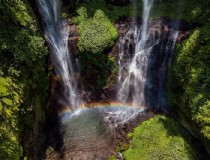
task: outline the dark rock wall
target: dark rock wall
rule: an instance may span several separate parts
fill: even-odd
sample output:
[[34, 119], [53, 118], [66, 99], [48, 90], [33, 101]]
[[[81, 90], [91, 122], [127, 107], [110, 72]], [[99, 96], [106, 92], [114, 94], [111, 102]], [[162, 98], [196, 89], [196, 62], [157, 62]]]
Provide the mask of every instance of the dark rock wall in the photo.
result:
[[127, 5], [127, 4], [131, 3], [132, 0], [104, 0], [109, 4], [121, 6]]

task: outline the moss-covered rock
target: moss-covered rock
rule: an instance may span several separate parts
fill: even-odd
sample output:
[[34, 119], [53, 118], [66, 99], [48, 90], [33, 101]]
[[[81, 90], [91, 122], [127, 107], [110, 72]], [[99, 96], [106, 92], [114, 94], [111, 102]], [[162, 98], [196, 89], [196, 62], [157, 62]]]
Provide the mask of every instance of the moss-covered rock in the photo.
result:
[[92, 18], [87, 12], [87, 8], [81, 7], [77, 10], [78, 16], [73, 19], [74, 23], [77, 23], [79, 28], [79, 38], [77, 46], [78, 46], [79, 54], [78, 56], [81, 70], [81, 74], [83, 79], [83, 81], [89, 90], [101, 89], [101, 88], [105, 87], [107, 83], [110, 83], [110, 74], [112, 77], [112, 70], [115, 70], [116, 67], [115, 62], [115, 58], [113, 61], [113, 57], [108, 56], [107, 51], [111, 49], [114, 45], [115, 41], [118, 36], [117, 30], [113, 24], [105, 14], [102, 10], [96, 10]]
[[158, 115], [158, 116], [154, 117], [149, 120], [144, 122], [136, 128], [135, 127], [134, 132], [132, 135], [132, 140], [129, 149], [123, 152], [123, 155], [126, 160], [172, 160], [176, 159], [178, 160], [183, 159], [196, 160], [200, 159], [197, 149], [194, 146], [191, 140], [191, 136], [176, 122], [173, 119]]

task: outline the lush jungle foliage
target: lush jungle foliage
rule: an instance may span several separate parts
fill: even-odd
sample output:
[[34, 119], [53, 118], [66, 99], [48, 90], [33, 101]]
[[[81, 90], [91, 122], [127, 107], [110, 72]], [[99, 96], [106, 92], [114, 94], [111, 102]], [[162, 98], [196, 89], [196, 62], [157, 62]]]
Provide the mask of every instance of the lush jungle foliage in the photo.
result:
[[209, 149], [210, 147], [210, 44], [210, 25], [209, 27], [210, 19], [210, 9], [206, 6], [210, 6], [210, 2], [206, 0], [206, 4], [201, 3], [196, 6], [192, 11], [192, 23], [197, 26], [192, 30], [191, 30], [189, 38], [182, 43], [177, 46], [176, 53], [177, 55], [171, 68], [169, 88], [171, 95], [171, 102], [174, 109], [179, 112], [182, 111], [185, 116], [186, 116], [198, 125], [205, 140], [204, 140]]
[[181, 160], [196, 160], [203, 159], [199, 156], [197, 148], [194, 146], [190, 136], [181, 126], [181, 125], [174, 121], [173, 119], [158, 115], [158, 116], [154, 117], [149, 120], [144, 122], [140, 125], [134, 129], [134, 132], [129, 134], [129, 136], [132, 140], [129, 149], [123, 152], [123, 156], [125, 160], [176, 160], [174, 159]]
[[[22, 157], [22, 149], [21, 144], [28, 135], [24, 135], [26, 130], [29, 134], [32, 130], [35, 121], [39, 122], [43, 122], [44, 116], [42, 113], [42, 108], [45, 101], [44, 97], [47, 93], [48, 83], [48, 76], [46, 71], [47, 65], [46, 61], [47, 49], [44, 45], [44, 40], [40, 35], [40, 34], [35, 17], [29, 4], [22, 0], [16, 1], [0, 1], [0, 12], [1, 16], [0, 19], [0, 159], [10, 160], [19, 159]], [[40, 117], [36, 119], [37, 115]], [[39, 110], [39, 113], [35, 112]]]

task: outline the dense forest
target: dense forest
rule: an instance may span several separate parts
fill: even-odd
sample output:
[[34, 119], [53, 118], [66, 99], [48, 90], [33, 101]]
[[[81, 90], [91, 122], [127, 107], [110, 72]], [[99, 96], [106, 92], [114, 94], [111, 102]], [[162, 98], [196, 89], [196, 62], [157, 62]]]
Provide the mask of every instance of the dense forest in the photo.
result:
[[[125, 139], [117, 143], [106, 156], [110, 159], [143, 160], [154, 160], [187, 159], [192, 160], [209, 159], [210, 151], [210, 24], [210, 0], [196, 1], [179, 0], [175, 1], [163, 0], [154, 0], [149, 19], [151, 25], [164, 21], [164, 25], [172, 27], [174, 22], [179, 22], [178, 28], [174, 27], [182, 36], [176, 43], [172, 60], [168, 70], [166, 87], [168, 100], [168, 109], [152, 108], [147, 119], [143, 122], [137, 124], [131, 129], [126, 130]], [[43, 20], [37, 2], [32, 0], [0, 0], [0, 128], [0, 159], [4, 160], [25, 159], [71, 159], [63, 154], [68, 153], [59, 141], [62, 133], [52, 133], [52, 130], [59, 130], [59, 120], [58, 113], [65, 109], [60, 106], [64, 104], [58, 95], [62, 95], [61, 75], [56, 74], [54, 61], [50, 58], [51, 46], [47, 41]], [[107, 103], [115, 101], [116, 86], [119, 68], [118, 64], [120, 39], [132, 23], [133, 18], [140, 24], [142, 23], [143, 9], [143, 0], [76, 0], [57, 0], [61, 7], [61, 15], [63, 20], [69, 27], [69, 50], [75, 67], [74, 77], [78, 83], [79, 96], [87, 103]], [[96, 124], [87, 118], [87, 123]], [[87, 158], [85, 160], [102, 158]], [[98, 117], [91, 114], [93, 119]]]

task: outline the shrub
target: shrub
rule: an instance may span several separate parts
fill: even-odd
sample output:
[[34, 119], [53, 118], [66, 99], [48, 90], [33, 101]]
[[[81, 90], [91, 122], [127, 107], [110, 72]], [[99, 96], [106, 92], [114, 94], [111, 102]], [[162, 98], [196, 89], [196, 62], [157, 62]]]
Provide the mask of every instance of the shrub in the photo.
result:
[[[94, 17], [81, 22], [79, 25], [79, 32], [80, 36], [78, 44], [79, 51], [82, 52], [98, 53], [102, 53], [105, 49], [110, 48], [114, 45], [114, 42], [118, 35], [116, 28], [113, 25], [109, 20], [104, 14], [103, 11], [99, 10], [98, 9], [95, 13]], [[84, 9], [82, 13], [82, 18], [87, 17], [83, 12], [86, 10]]]

